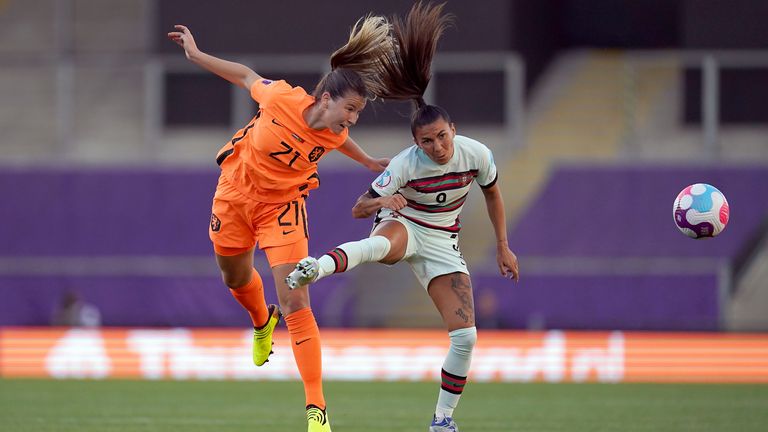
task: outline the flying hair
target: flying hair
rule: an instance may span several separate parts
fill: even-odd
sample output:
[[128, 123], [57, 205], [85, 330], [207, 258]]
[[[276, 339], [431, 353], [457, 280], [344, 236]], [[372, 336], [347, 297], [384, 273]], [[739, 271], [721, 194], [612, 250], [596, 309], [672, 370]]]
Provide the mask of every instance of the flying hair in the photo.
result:
[[393, 17], [392, 22], [394, 45], [388, 56], [384, 58], [380, 65], [384, 91], [376, 94], [384, 99], [397, 100], [412, 100], [416, 109], [411, 118], [412, 132], [417, 127], [430, 123], [441, 117], [450, 122], [447, 112], [442, 108], [427, 104], [423, 97], [431, 78], [431, 65], [437, 46], [438, 41], [446, 29], [453, 24], [454, 18], [453, 14], [443, 14], [444, 4], [427, 4], [419, 2], [413, 5], [404, 21], [399, 17]]
[[334, 98], [341, 96], [346, 92], [351, 90], [365, 97], [373, 97], [383, 91], [383, 84], [380, 78], [380, 65], [382, 57], [386, 57], [393, 49], [390, 23], [385, 17], [368, 15], [357, 21], [351, 30], [347, 43], [332, 54], [330, 60], [332, 70], [321, 79], [313, 93], [317, 97], [327, 90]]
[[392, 22], [395, 47], [382, 62], [382, 79], [385, 85], [384, 92], [379, 94], [382, 98], [396, 100], [413, 100], [417, 108], [426, 104], [423, 97], [431, 78], [431, 65], [436, 49], [438, 41], [443, 33], [453, 23], [453, 15], [442, 13], [445, 4], [436, 5], [419, 2], [412, 7], [404, 21], [399, 17], [393, 17]]

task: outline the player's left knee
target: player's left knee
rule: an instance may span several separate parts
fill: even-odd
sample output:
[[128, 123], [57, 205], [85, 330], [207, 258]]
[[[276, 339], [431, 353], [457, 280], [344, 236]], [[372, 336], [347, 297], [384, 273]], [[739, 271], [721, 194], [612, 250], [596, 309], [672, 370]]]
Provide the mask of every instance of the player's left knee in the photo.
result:
[[451, 348], [455, 350], [458, 354], [470, 355], [477, 341], [477, 332], [476, 327], [472, 327], [458, 329], [450, 332], [449, 335], [451, 343]]

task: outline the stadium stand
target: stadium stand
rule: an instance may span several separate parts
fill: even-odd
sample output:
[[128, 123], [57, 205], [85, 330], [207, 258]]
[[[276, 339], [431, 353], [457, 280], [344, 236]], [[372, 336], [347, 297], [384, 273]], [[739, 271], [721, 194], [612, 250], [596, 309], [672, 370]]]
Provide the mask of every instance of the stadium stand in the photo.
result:
[[[547, 326], [574, 328], [618, 328], [641, 329], [716, 330], [722, 324], [733, 288], [731, 271], [744, 265], [744, 260], [755, 248], [754, 239], [765, 235], [764, 219], [768, 211], [768, 202], [753, 203], [754, 197], [768, 195], [768, 170], [764, 167], [707, 167], [609, 164], [562, 166], [556, 169], [541, 192], [511, 229], [510, 242], [528, 266], [525, 285], [511, 288], [489, 276], [480, 278], [484, 290], [491, 287], [506, 309], [516, 311], [507, 316], [506, 325], [518, 326], [530, 320], [544, 321]], [[732, 208], [749, 208], [749, 212], [733, 215], [727, 233], [715, 241], [693, 241], [680, 234], [672, 223], [671, 205], [680, 188], [704, 178], [719, 186], [727, 195]]]
[[[489, 250], [492, 237], [480, 192], [472, 192], [465, 211], [462, 249], [476, 278], [477, 301], [490, 325], [535, 328], [570, 327], [579, 328], [767, 329], [768, 291], [764, 282], [768, 261], [764, 203], [744, 196], [745, 191], [765, 197], [765, 127], [722, 128], [720, 153], [713, 157], [702, 149], [700, 125], [681, 124], [685, 72], [674, 57], [637, 61], [632, 51], [564, 50], [529, 91], [525, 147], [513, 149], [501, 125], [457, 121], [460, 132], [486, 142], [494, 151], [501, 171], [513, 248], [520, 255], [524, 282], [515, 287], [497, 276]], [[152, 0], [58, 2], [51, 0], [0, 3], [0, 50], [5, 62], [0, 69], [0, 99], [14, 102], [0, 105], [0, 127], [3, 131], [0, 188], [7, 198], [0, 205], [6, 223], [0, 229], [0, 291], [27, 292], [0, 306], [7, 324], [41, 323], [45, 313], [17, 314], [38, 300], [28, 297], [50, 288], [52, 297], [72, 284], [81, 285], [98, 299], [108, 301], [103, 284], [124, 287], [138, 297], [130, 299], [115, 297], [115, 305], [189, 287], [190, 299], [222, 290], [205, 232], [216, 173], [210, 156], [231, 134], [230, 126], [166, 128], [154, 142], [146, 136], [148, 74], [142, 65], [169, 51], [153, 46], [162, 35], [151, 27]], [[431, 303], [403, 264], [391, 268], [373, 265], [317, 285], [313, 303], [322, 324], [399, 327], [440, 325]], [[373, 177], [335, 153], [320, 167], [324, 186], [312, 194], [309, 204], [313, 217], [311, 253], [317, 255], [343, 241], [366, 236], [371, 222], [350, 219], [349, 208]], [[673, 196], [687, 182], [713, 182], [725, 192], [733, 208], [733, 222], [716, 242], [691, 242], [674, 232], [670, 209]], [[393, 155], [411, 141], [406, 127], [376, 127], [376, 117], [355, 129], [355, 136], [374, 155]], [[188, 304], [172, 315], [167, 309], [132, 318], [148, 325], [206, 325], [203, 313]], [[67, 14], [70, 39], [57, 38], [56, 15]], [[241, 325], [223, 318], [222, 309], [213, 306], [208, 325]], [[62, 82], [73, 89], [71, 104], [61, 110]], [[62, 129], [61, 113], [72, 118], [70, 141]], [[445, 39], [462, 50], [473, 49], [470, 39], [453, 40]], [[516, 50], [494, 34], [494, 49]], [[105, 314], [105, 323], [126, 324], [118, 315]], [[497, 316], [502, 305], [511, 312], [505, 317]], [[604, 213], [622, 216], [612, 218], [599, 220]], [[226, 46], [227, 37], [211, 43]], [[695, 293], [700, 302], [685, 302]]]
[[[243, 326], [238, 306], [227, 294], [218, 276], [207, 234], [212, 196], [218, 174], [212, 169], [160, 169], [138, 168], [46, 169], [6, 168], [0, 174], [0, 193], [15, 197], [0, 204], [5, 220], [0, 229], [0, 294], [4, 299], [0, 308], [0, 325], [48, 325], [49, 313], [66, 290], [76, 289], [102, 309], [105, 325], [192, 326]], [[323, 251], [337, 244], [339, 220], [344, 220], [344, 232], [356, 237], [364, 237], [371, 222], [349, 219], [347, 206], [340, 207], [335, 203], [354, 202], [360, 186], [369, 178], [368, 173], [356, 171], [337, 171], [321, 176], [324, 187], [313, 192], [308, 202], [308, 212], [313, 215], [311, 230], [311, 251]], [[346, 326], [354, 323], [358, 308], [346, 307], [357, 299], [337, 292], [346, 285], [346, 274], [317, 284], [313, 305], [319, 320]], [[265, 277], [267, 300], [276, 302], [272, 281]], [[261, 258], [256, 265], [266, 271], [266, 262]]]

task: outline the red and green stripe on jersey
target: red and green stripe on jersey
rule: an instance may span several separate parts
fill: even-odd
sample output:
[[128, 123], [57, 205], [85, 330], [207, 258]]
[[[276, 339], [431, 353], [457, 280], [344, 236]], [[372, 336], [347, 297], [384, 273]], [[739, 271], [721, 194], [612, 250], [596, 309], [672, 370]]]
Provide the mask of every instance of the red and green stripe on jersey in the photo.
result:
[[429, 177], [407, 181], [406, 187], [409, 187], [420, 193], [432, 193], [457, 189], [465, 187], [471, 184], [473, 180], [477, 177], [479, 171], [475, 169], [463, 172], [456, 172], [448, 173], [438, 176]]
[[466, 200], [468, 193], [455, 200], [449, 203], [445, 204], [435, 205], [431, 205], [423, 204], [413, 200], [407, 200], [407, 206], [413, 209], [429, 213], [438, 213], [449, 212], [458, 209], [463, 205]]

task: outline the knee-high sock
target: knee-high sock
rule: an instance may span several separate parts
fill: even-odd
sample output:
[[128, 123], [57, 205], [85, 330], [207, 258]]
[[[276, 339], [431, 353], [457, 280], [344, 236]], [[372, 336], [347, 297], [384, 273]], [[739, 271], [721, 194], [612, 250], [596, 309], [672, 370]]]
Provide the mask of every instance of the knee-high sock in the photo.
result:
[[389, 252], [391, 245], [389, 239], [383, 236], [374, 236], [362, 240], [344, 243], [331, 251], [322, 256], [318, 259], [319, 267], [319, 272], [317, 280], [330, 274], [335, 273], [344, 272], [353, 268], [362, 263], [369, 262], [376, 262], [384, 258]]
[[470, 366], [473, 348], [477, 338], [476, 327], [470, 327], [455, 330], [449, 333], [451, 343], [450, 348], [443, 365], [441, 373], [442, 382], [436, 407], [435, 414], [438, 419], [445, 417], [452, 417], [453, 412], [457, 405], [467, 380], [467, 376]]
[[326, 403], [323, 395], [321, 345], [319, 330], [313, 314], [311, 308], [307, 307], [287, 315], [285, 319], [289, 332], [294, 356], [304, 385], [306, 405], [314, 405], [325, 410]]
[[268, 317], [268, 310], [264, 296], [262, 279], [257, 271], [253, 268], [252, 278], [246, 285], [236, 288], [230, 288], [230, 291], [233, 296], [248, 312], [252, 320], [254, 327], [259, 328], [266, 324]]

